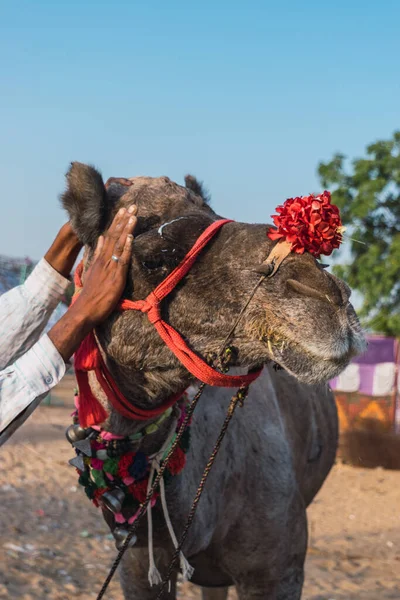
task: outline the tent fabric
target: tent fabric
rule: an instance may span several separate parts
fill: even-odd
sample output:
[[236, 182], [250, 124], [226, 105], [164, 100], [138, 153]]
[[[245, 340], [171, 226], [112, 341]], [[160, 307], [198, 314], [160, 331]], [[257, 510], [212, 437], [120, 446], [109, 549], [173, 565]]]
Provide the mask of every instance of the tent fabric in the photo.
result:
[[392, 337], [376, 336], [368, 336], [368, 349], [364, 354], [354, 358], [350, 365], [336, 378], [330, 382], [332, 389], [339, 392], [358, 392], [362, 394], [373, 396], [386, 396], [394, 393], [396, 385], [396, 377], [398, 365], [396, 362], [397, 358], [397, 343], [396, 339]]
[[338, 377], [331, 381], [331, 385], [332, 389], [349, 393], [357, 392], [360, 387], [360, 373], [359, 366], [355, 364], [350, 364]]
[[379, 335], [371, 335], [367, 336], [368, 346], [367, 351], [363, 354], [354, 358], [352, 362], [358, 364], [365, 364], [374, 365], [382, 363], [396, 363], [396, 357], [397, 347], [396, 338], [392, 337], [387, 337]]

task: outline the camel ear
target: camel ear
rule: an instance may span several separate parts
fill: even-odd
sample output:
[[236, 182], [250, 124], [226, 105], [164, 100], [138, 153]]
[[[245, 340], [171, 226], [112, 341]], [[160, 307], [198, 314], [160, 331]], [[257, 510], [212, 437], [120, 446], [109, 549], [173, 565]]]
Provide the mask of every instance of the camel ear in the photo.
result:
[[204, 188], [203, 183], [198, 181], [193, 175], [189, 174], [185, 176], [185, 184], [187, 189], [188, 189], [196, 195], [202, 198], [203, 202], [207, 204], [210, 202], [210, 196]]
[[95, 246], [98, 237], [105, 228], [110, 214], [111, 204], [108, 199], [102, 176], [94, 167], [73, 161], [69, 170], [66, 175], [67, 183], [67, 189], [61, 196], [61, 202], [65, 210], [68, 212], [72, 227], [82, 243], [91, 247]]

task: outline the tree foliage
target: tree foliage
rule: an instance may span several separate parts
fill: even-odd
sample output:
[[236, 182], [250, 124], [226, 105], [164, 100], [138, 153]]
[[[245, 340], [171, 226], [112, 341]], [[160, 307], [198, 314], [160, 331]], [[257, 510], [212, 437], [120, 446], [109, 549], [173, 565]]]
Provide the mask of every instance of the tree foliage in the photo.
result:
[[330, 162], [319, 164], [318, 171], [323, 186], [332, 192], [332, 201], [340, 207], [343, 222], [348, 228], [346, 233], [354, 240], [346, 240], [351, 252], [351, 261], [347, 264], [337, 265], [334, 270], [341, 277], [354, 289], [362, 293], [363, 303], [359, 313], [363, 323], [373, 331], [391, 335], [400, 336], [400, 130], [390, 140], [378, 141], [368, 146], [366, 150], [366, 157], [353, 160], [349, 169], [345, 155], [336, 154]]

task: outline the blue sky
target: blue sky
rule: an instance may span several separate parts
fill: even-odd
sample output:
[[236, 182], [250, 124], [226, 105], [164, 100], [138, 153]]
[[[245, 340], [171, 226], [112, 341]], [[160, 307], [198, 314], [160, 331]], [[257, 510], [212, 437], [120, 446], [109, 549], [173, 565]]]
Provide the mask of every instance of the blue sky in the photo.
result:
[[11, 0], [0, 3], [0, 173], [2, 181], [0, 253], [38, 258], [44, 253], [65, 218], [57, 199], [64, 186], [64, 174], [71, 159], [98, 165], [104, 176], [167, 175], [179, 182], [188, 171], [203, 179], [212, 194], [213, 205], [219, 213], [242, 221], [267, 222], [275, 206], [291, 196], [320, 190], [315, 170], [319, 161], [328, 159], [338, 150], [352, 157], [362, 154], [366, 145], [378, 138], [388, 138], [400, 124], [399, 32], [400, 4], [397, 0], [353, 0], [329, 2], [283, 0], [276, 2], [222, 0], [142, 2]]

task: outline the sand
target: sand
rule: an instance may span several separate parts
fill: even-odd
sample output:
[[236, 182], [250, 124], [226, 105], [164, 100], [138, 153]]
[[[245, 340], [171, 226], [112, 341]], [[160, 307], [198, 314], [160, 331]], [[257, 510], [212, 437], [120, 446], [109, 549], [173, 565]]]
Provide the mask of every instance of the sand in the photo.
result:
[[[72, 455], [63, 433], [70, 421], [71, 403], [71, 380], [66, 379], [53, 397], [54, 405], [40, 407], [30, 419], [0, 451], [0, 599], [7, 598], [26, 600], [95, 598], [115, 555], [115, 547], [101, 516], [77, 485], [75, 471], [66, 463]], [[337, 464], [309, 510], [310, 539], [303, 600], [377, 600], [400, 599], [400, 471], [368, 470]], [[185, 584], [180, 587], [180, 598], [200, 598], [198, 588]], [[107, 600], [124, 600], [116, 577], [107, 596]], [[65, 406], [55, 406], [61, 399]], [[237, 598], [232, 589], [230, 598]]]

